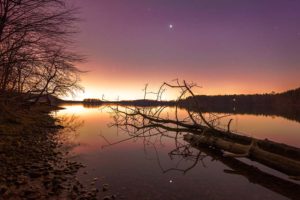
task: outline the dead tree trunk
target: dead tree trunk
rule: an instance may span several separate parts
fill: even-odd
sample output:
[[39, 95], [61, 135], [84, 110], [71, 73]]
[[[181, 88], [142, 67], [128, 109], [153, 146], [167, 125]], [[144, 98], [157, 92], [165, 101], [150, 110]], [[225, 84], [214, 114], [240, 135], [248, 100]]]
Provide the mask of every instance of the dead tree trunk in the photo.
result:
[[231, 157], [246, 157], [252, 160], [256, 161], [281, 172], [285, 173], [293, 178], [299, 178], [300, 174], [300, 149], [283, 144], [276, 143], [268, 140], [261, 140], [250, 138], [250, 137], [233, 134], [228, 135], [219, 131], [213, 131], [203, 134], [199, 135], [193, 134], [185, 134], [184, 139], [193, 145], [198, 146], [206, 146], [214, 148], [225, 151], [224, 156]]

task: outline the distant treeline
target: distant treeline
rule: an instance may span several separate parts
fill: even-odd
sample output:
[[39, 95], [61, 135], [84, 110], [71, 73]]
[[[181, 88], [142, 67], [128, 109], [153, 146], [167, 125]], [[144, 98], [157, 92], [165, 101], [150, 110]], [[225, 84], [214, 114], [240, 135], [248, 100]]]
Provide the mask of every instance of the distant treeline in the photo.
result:
[[300, 121], [300, 88], [291, 90], [282, 93], [274, 94], [265, 94], [243, 95], [218, 95], [214, 96], [198, 95], [194, 97], [190, 97], [183, 99], [178, 102], [172, 101], [160, 101], [144, 99], [139, 100], [125, 101], [104, 101], [97, 99], [86, 99], [83, 101], [63, 101], [63, 103], [83, 103], [85, 107], [91, 107], [100, 106], [103, 104], [115, 104], [129, 106], [139, 106], [143, 107], [162, 106], [174, 106], [178, 105], [183, 108], [195, 111], [223, 113], [242, 114], [271, 115], [281, 116], [293, 120]]
[[125, 101], [119, 101], [118, 103], [119, 105], [136, 106], [143, 106], [147, 107], [156, 106], [174, 106], [175, 104], [175, 102], [173, 101], [161, 101], [153, 100], [143, 99], [141, 100]]
[[298, 89], [291, 90], [281, 93], [245, 95], [218, 95], [214, 96], [198, 95], [193, 97], [189, 97], [179, 102], [179, 106], [192, 110], [200, 110], [204, 112], [213, 112], [236, 113], [252, 114], [273, 115], [278, 115], [283, 116], [287, 118], [295, 120], [300, 121], [300, 88], [296, 88]]
[[61, 99], [59, 103], [66, 104], [64, 103], [71, 104], [83, 104], [84, 107], [90, 108], [102, 106], [104, 104], [109, 104], [113, 105], [113, 104], [117, 105], [130, 106], [147, 107], [160, 106], [175, 106], [177, 102], [173, 101], [161, 101], [145, 99], [135, 100], [131, 100], [115, 101], [111, 101], [103, 100], [92, 98], [87, 98], [82, 101], [62, 100]]

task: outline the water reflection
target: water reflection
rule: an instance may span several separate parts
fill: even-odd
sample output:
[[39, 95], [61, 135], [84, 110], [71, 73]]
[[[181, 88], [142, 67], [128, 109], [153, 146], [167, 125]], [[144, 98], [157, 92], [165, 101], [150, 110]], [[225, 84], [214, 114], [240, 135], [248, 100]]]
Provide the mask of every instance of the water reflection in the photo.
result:
[[57, 140], [64, 145], [61, 146], [61, 149], [68, 154], [75, 148], [81, 146], [79, 145], [81, 144], [76, 142], [76, 138], [79, 136], [80, 132], [78, 132], [78, 129], [84, 126], [84, 120], [80, 120], [82, 119], [77, 115], [72, 114], [68, 115], [69, 114], [65, 114], [57, 117], [57, 124], [63, 128], [59, 130], [59, 134], [57, 136]]
[[[113, 119], [108, 107], [92, 108], [87, 109], [79, 105], [75, 106], [68, 106], [57, 114], [58, 116], [75, 114], [85, 121], [84, 125], [78, 128], [79, 135], [73, 141], [80, 143], [72, 152], [78, 155], [77, 159], [87, 165], [88, 175], [81, 174], [79, 178], [85, 180], [94, 177], [102, 177], [102, 182], [109, 182], [115, 190], [129, 199], [240, 199], [297, 199], [299, 195], [299, 184], [285, 179], [281, 174], [267, 170], [263, 170], [234, 158], [225, 159], [217, 152], [205, 149], [197, 149], [184, 142], [180, 133], [176, 136], [166, 132], [155, 135], [144, 134], [134, 137], [131, 132], [126, 134], [116, 127], [106, 126], [112, 123]], [[258, 137], [277, 137], [279, 142], [286, 141], [291, 145], [299, 145], [300, 137], [297, 133], [300, 129], [300, 124], [277, 117], [273, 118], [261, 116], [257, 117], [250, 115], [235, 115], [233, 124], [235, 128], [243, 129], [245, 133], [250, 133]], [[278, 123], [288, 127], [282, 135], [283, 127], [278, 131], [272, 128]], [[259, 126], [251, 127], [251, 125], [259, 124], [262, 119], [261, 124], [268, 124], [267, 127]], [[232, 176], [236, 173], [240, 176]], [[250, 124], [246, 123], [249, 118]]]
[[247, 164], [239, 160], [234, 158], [224, 157], [220, 151], [209, 148], [202, 147], [202, 148], [196, 147], [201, 152], [205, 152], [206, 155], [209, 156], [215, 160], [222, 162], [225, 165], [231, 169], [223, 169], [224, 173], [235, 175], [239, 175], [247, 178], [250, 183], [257, 184], [270, 190], [277, 193], [294, 200], [298, 199], [300, 195], [300, 185], [294, 182], [290, 181], [284, 179], [270, 174], [261, 170], [255, 166]]
[[[281, 117], [299, 122], [300, 122], [300, 107], [295, 104], [291, 103], [279, 105], [274, 105], [266, 103], [259, 104], [251, 102], [241, 102], [237, 104], [232, 101], [229, 96], [225, 99], [220, 99], [216, 102], [210, 101], [201, 102], [205, 105], [202, 109], [201, 107], [202, 112], [228, 113], [233, 114], [248, 114], [268, 116], [274, 116]], [[191, 110], [198, 110], [193, 106], [193, 101], [184, 101], [180, 103], [181, 107], [190, 109]]]
[[[205, 158], [209, 157], [222, 162], [224, 165], [228, 166], [231, 170], [227, 169], [223, 171], [230, 174], [241, 175], [247, 178], [252, 183], [258, 184], [280, 194], [292, 199], [297, 199], [300, 195], [300, 186], [294, 182], [283, 179], [267, 173], [254, 166], [245, 163], [233, 158], [224, 157], [222, 152], [219, 150], [205, 146], [194, 146], [194, 148], [189, 144], [183, 144], [181, 135], [186, 131], [184, 128], [179, 128], [180, 123], [183, 122], [177, 114], [185, 115], [181, 112], [175, 111], [176, 121], [171, 120], [172, 118], [168, 112], [167, 118], [161, 118], [161, 114], [155, 115], [165, 109], [155, 108], [136, 108], [125, 108], [121, 109], [117, 108], [113, 108], [115, 114], [114, 118], [115, 124], [120, 130], [129, 135], [129, 139], [143, 138], [145, 150], [148, 145], [152, 146], [155, 151], [156, 160], [163, 173], [175, 171], [186, 173], [195, 167], [200, 161], [205, 168]], [[156, 145], [159, 136], [159, 144], [164, 136], [175, 141], [175, 148], [168, 153], [170, 160], [177, 160], [175, 165], [166, 169], [162, 164]], [[206, 117], [208, 121], [213, 123], [229, 116], [225, 114], [219, 116], [209, 112]], [[127, 139], [114, 143], [108, 145], [114, 145], [126, 140]], [[185, 167], [181, 167], [181, 162], [185, 162]], [[184, 122], [187, 122], [187, 118], [184, 118]], [[283, 187], [280, 185], [282, 184], [286, 185]], [[218, 121], [218, 125], [222, 124]], [[198, 151], [194, 152], [196, 148]], [[172, 122], [178, 122], [175, 124]], [[230, 123], [232, 119], [228, 122]], [[175, 127], [171, 125], [176, 125]]]

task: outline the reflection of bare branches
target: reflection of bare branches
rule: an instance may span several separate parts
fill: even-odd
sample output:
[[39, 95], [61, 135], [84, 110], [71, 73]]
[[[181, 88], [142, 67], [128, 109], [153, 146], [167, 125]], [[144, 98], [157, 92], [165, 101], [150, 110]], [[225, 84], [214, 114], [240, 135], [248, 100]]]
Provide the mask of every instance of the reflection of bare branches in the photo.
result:
[[65, 116], [60, 116], [58, 117], [58, 121], [59, 125], [63, 126], [64, 127], [63, 131], [71, 133], [70, 132], [77, 134], [77, 129], [83, 126], [84, 125], [84, 121], [79, 118], [78, 116], [74, 115], [63, 115]]
[[[194, 153], [195, 149], [192, 148], [190, 144], [188, 144], [176, 148], [169, 152], [169, 156], [172, 160], [176, 157], [178, 157], [180, 159], [177, 163], [175, 168], [171, 168], [162, 171], [165, 173], [169, 171], [180, 171], [184, 173], [184, 174], [193, 168], [197, 165], [200, 160], [201, 162], [203, 167], [206, 167], [203, 160], [206, 156], [206, 154], [204, 154], [200, 151], [196, 150], [198, 152]], [[180, 163], [181, 165], [182, 161], [188, 161], [192, 163], [190, 166], [186, 167], [183, 169], [180, 168]]]
[[84, 121], [79, 118], [78, 116], [74, 115], [64, 115], [62, 116], [57, 117], [57, 122], [59, 125], [59, 126], [63, 127], [60, 131], [60, 132], [57, 136], [57, 140], [58, 140], [64, 143], [63, 147], [65, 150], [67, 152], [76, 147], [80, 145], [74, 142], [75, 139], [78, 135], [79, 134], [78, 129], [84, 125]]
[[[114, 142], [109, 141], [104, 135], [100, 134], [100, 135], [107, 144], [102, 146], [102, 148], [108, 147], [122, 143], [131, 140], [139, 140], [139, 139], [143, 141], [145, 155], [148, 155], [149, 150], [153, 149], [155, 152], [155, 159], [163, 173], [166, 173], [170, 171], [179, 171], [185, 173], [195, 167], [200, 160], [203, 166], [205, 166], [203, 160], [206, 155], [201, 153], [201, 152], [191, 148], [191, 145], [187, 144], [183, 144], [183, 140], [182, 134], [179, 129], [175, 131], [179, 134], [175, 134], [174, 137], [174, 132], [166, 130], [162, 130], [154, 124], [147, 126], [143, 127], [139, 127], [134, 125], [128, 125], [128, 126], [135, 128], [137, 132], [131, 132], [131, 128], [122, 128], [122, 126], [119, 127], [122, 131], [129, 135], [127, 138]], [[164, 146], [162, 140], [165, 138], [174, 139], [176, 147], [168, 153], [170, 160], [178, 160], [174, 167], [169, 168], [165, 169], [161, 163], [158, 148], [157, 146]], [[182, 161], [187, 161], [184, 163], [192, 163], [188, 167], [180, 168]]]

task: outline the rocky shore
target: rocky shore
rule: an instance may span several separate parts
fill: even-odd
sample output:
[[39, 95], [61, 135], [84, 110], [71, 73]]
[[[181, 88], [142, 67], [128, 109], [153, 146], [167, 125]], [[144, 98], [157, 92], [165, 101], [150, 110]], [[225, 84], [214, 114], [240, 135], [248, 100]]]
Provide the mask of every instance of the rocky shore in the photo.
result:
[[64, 150], [64, 144], [60, 139], [60, 135], [63, 128], [54, 118], [48, 114], [53, 108], [31, 108], [30, 110], [18, 111], [18, 113], [13, 112], [9, 115], [1, 115], [0, 120], [0, 199], [12, 200], [26, 199], [30, 200], [39, 199], [98, 199], [99, 190], [96, 188], [86, 187], [77, 180], [76, 175], [79, 169], [85, 166], [81, 164], [67, 159], [67, 151]]

